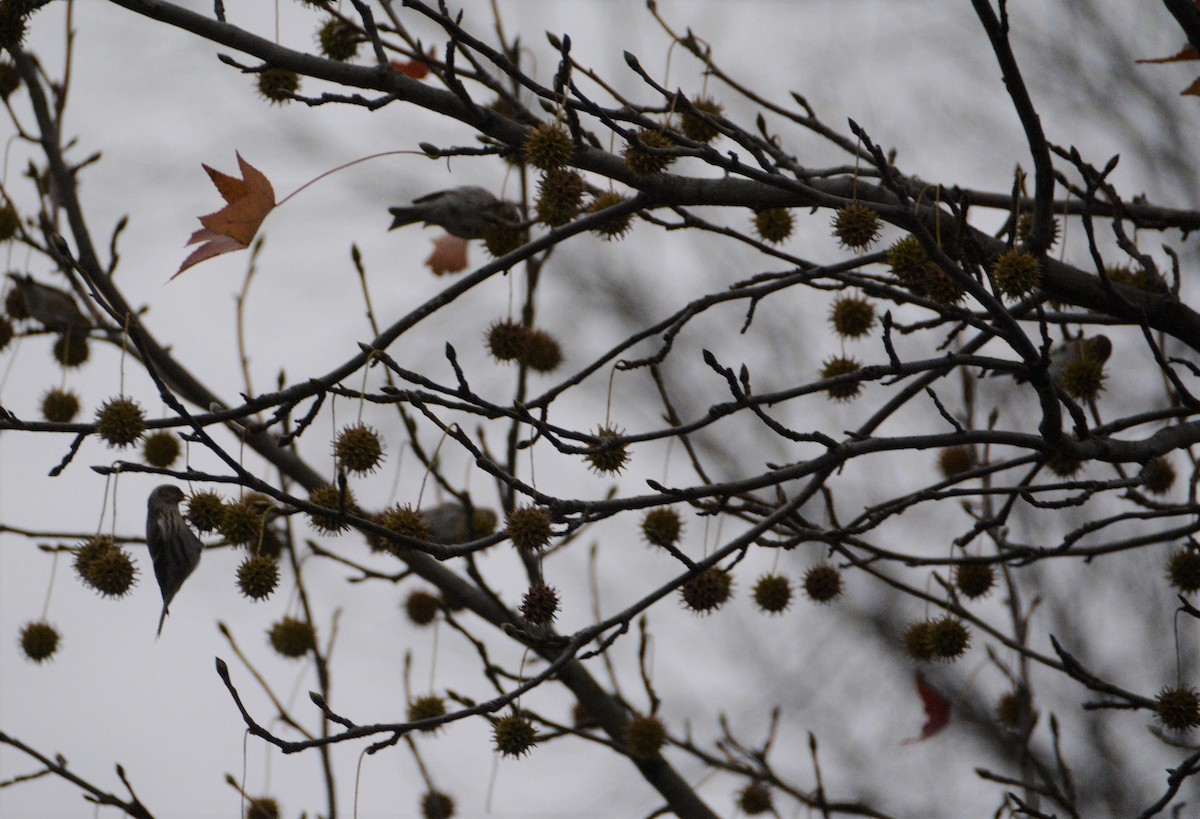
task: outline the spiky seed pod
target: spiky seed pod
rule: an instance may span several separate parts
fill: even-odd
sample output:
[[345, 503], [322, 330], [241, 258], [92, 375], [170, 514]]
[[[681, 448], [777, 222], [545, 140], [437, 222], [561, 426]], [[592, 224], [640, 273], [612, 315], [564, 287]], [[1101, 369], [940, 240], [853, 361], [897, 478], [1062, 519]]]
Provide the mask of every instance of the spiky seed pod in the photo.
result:
[[511, 319], [505, 319], [492, 323], [486, 334], [487, 345], [490, 353], [497, 361], [505, 362], [512, 361], [519, 361], [525, 354], [531, 332], [529, 328], [522, 324]]
[[130, 446], [141, 438], [146, 428], [144, 413], [138, 402], [125, 396], [117, 396], [106, 401], [96, 412], [96, 433], [111, 446], [122, 448]]
[[942, 449], [939, 453], [938, 460], [938, 467], [945, 478], [950, 479], [974, 469], [977, 465], [977, 456], [974, 448], [969, 445], [957, 445]]
[[843, 590], [843, 584], [840, 570], [828, 563], [820, 563], [809, 568], [805, 573], [803, 580], [803, 584], [806, 595], [816, 603], [827, 603], [831, 602], [840, 596]]
[[1111, 282], [1149, 292], [1153, 292], [1162, 289], [1163, 283], [1153, 272], [1140, 267], [1136, 271], [1129, 266], [1111, 266], [1105, 268], [1105, 273]]
[[272, 67], [259, 73], [257, 81], [258, 90], [261, 96], [272, 104], [283, 104], [291, 101], [293, 95], [299, 90], [300, 82], [299, 73], [282, 68]]
[[888, 251], [888, 263], [892, 272], [903, 286], [919, 297], [927, 297], [940, 304], [949, 306], [958, 302], [965, 295], [961, 285], [930, 260], [921, 244], [915, 237], [910, 235], [897, 241]]
[[[441, 697], [433, 694], [418, 697], [409, 704], [407, 718], [409, 722], [413, 722], [445, 716], [447, 712], [445, 700]], [[419, 729], [424, 732], [434, 732], [441, 726], [431, 726]]]
[[488, 254], [493, 258], [497, 258], [513, 251], [522, 246], [528, 239], [527, 232], [518, 224], [498, 220], [490, 222], [484, 229], [482, 238]]
[[948, 661], [952, 661], [963, 655], [969, 646], [970, 642], [970, 633], [966, 626], [959, 620], [950, 616], [944, 616], [932, 622], [929, 638], [930, 644], [935, 658]]
[[552, 534], [551, 519], [545, 510], [535, 506], [521, 506], [516, 508], [506, 516], [506, 528], [513, 545], [522, 552], [531, 553], [539, 552], [549, 544]]
[[552, 587], [542, 582], [533, 583], [522, 599], [521, 610], [523, 616], [530, 624], [545, 626], [554, 620], [560, 605], [557, 591]]
[[755, 603], [761, 611], [771, 614], [782, 614], [790, 605], [793, 593], [790, 581], [786, 576], [768, 573], [760, 577], [753, 588], [753, 596]]
[[110, 541], [108, 548], [99, 549], [88, 559], [76, 562], [76, 568], [84, 582], [103, 596], [116, 599], [122, 598], [129, 593], [136, 581], [138, 571], [127, 552]]
[[162, 430], [146, 436], [143, 443], [143, 457], [147, 464], [161, 468], [167, 468], [177, 460], [182, 452], [178, 436], [168, 431]]
[[20, 629], [20, 642], [22, 650], [28, 660], [37, 663], [41, 663], [50, 659], [56, 651], [60, 638], [55, 627], [44, 621], [27, 623]]
[[670, 507], [659, 507], [649, 511], [643, 519], [641, 527], [643, 536], [649, 544], [662, 547], [674, 546], [678, 541], [682, 533], [683, 523], [679, 513]]
[[530, 129], [525, 138], [522, 148], [523, 156], [528, 163], [541, 170], [548, 171], [560, 168], [568, 164], [574, 156], [575, 147], [572, 138], [563, 128], [553, 123], [542, 123]]
[[641, 760], [651, 759], [658, 755], [667, 740], [667, 733], [665, 725], [658, 717], [651, 715], [639, 715], [631, 718], [624, 728], [624, 741], [627, 751], [631, 757]]
[[847, 296], [843, 295], [835, 299], [832, 305], [830, 313], [830, 321], [836, 333], [844, 338], [853, 339], [867, 335], [874, 326], [876, 318], [873, 303], [868, 299], [856, 296]]
[[73, 566], [76, 573], [83, 582], [88, 583], [88, 577], [95, 562], [105, 554], [118, 548], [111, 536], [99, 535], [85, 539], [73, 550]]
[[1169, 492], [1175, 482], [1177, 475], [1174, 467], [1168, 459], [1160, 457], [1148, 462], [1142, 471], [1143, 485], [1147, 491], [1157, 495], [1163, 495]]
[[1045, 465], [1053, 474], [1061, 478], [1070, 478], [1076, 475], [1081, 469], [1083, 465], [1083, 461], [1079, 459], [1063, 453], [1055, 453], [1046, 460]]
[[681, 116], [681, 126], [683, 134], [691, 140], [707, 144], [721, 134], [718, 128], [703, 115], [718, 117], [723, 113], [724, 107], [711, 98], [707, 97], [694, 97], [691, 102], [697, 113], [688, 110], [683, 112]]
[[765, 783], [753, 782], [741, 791], [738, 797], [738, 807], [745, 814], [749, 816], [761, 815], [773, 811], [773, 801], [771, 791]]
[[881, 226], [879, 218], [875, 211], [868, 206], [858, 203], [853, 203], [838, 210], [835, 215], [832, 224], [834, 236], [838, 238], [841, 246], [860, 251], [864, 251], [877, 240]]
[[[820, 374], [820, 379], [825, 380], [848, 375], [858, 372], [862, 367], [861, 363], [853, 357], [841, 355], [832, 357], [824, 362]], [[826, 388], [828, 395], [831, 399], [843, 402], [849, 402], [858, 396], [862, 389], [862, 381], [849, 381]]]
[[673, 148], [676, 144], [660, 130], [652, 129], [640, 129], [636, 134], [637, 140], [626, 144], [622, 152], [622, 156], [628, 168], [638, 176], [650, 176], [664, 172], [675, 160], [673, 156], [651, 153], [645, 148], [661, 150]]
[[[631, 228], [633, 217], [631, 212], [619, 218], [612, 219], [592, 229], [596, 233], [610, 241], [622, 238]], [[627, 201], [626, 197], [611, 191], [598, 194], [586, 208], [587, 213], [597, 213]]]
[[794, 226], [794, 219], [790, 211], [786, 208], [772, 208], [755, 211], [753, 222], [757, 234], [763, 241], [773, 244], [780, 244], [791, 236]]
[[711, 567], [686, 582], [681, 589], [682, 598], [686, 607], [696, 614], [707, 614], [718, 609], [729, 599], [732, 589], [732, 576], [728, 571], [715, 567]]
[[1104, 383], [1107, 377], [1104, 371], [1104, 361], [1084, 355], [1072, 359], [1064, 368], [1059, 382], [1064, 391], [1073, 398], [1080, 401], [1094, 401], [1105, 388]]
[[14, 287], [6, 292], [4, 305], [6, 314], [15, 321], [25, 320], [31, 317], [23, 296], [19, 288]]
[[266, 797], [259, 797], [255, 798], [248, 798], [245, 815], [245, 819], [279, 819], [280, 815], [280, 810], [278, 802], [274, 798]]
[[241, 546], [257, 544], [265, 526], [265, 510], [253, 499], [247, 497], [240, 500], [230, 502], [224, 505], [217, 529], [229, 544]]
[[1025, 723], [1030, 711], [1029, 697], [1018, 690], [1013, 690], [1002, 695], [997, 704], [997, 719], [1008, 728], [1016, 728]]
[[452, 819], [455, 814], [455, 804], [453, 798], [448, 795], [438, 791], [431, 790], [423, 795], [421, 801], [421, 813], [422, 819]]
[[20, 87], [21, 79], [20, 75], [15, 66], [12, 62], [5, 60], [0, 60], [0, 99], [6, 100]]
[[204, 533], [215, 531], [219, 527], [225, 511], [225, 502], [219, 494], [210, 490], [204, 490], [193, 494], [188, 498], [186, 518], [199, 532]]
[[356, 56], [361, 40], [360, 36], [353, 26], [336, 19], [330, 19], [323, 24], [317, 33], [316, 39], [322, 54], [327, 58], [338, 61], [347, 61]]
[[1193, 689], [1185, 687], [1164, 687], [1157, 695], [1155, 705], [1155, 714], [1160, 723], [1169, 730], [1176, 732], [1185, 732], [1200, 725], [1200, 695]]
[[954, 575], [955, 584], [961, 594], [970, 599], [976, 599], [986, 596], [994, 586], [995, 580], [995, 571], [991, 565], [979, 563], [966, 563], [955, 566]]
[[41, 406], [42, 414], [46, 421], [57, 423], [69, 423], [76, 417], [80, 410], [80, 400], [75, 392], [67, 390], [54, 389], [47, 392], [43, 398]]
[[90, 350], [85, 330], [77, 328], [71, 331], [58, 335], [52, 347], [52, 354], [55, 360], [62, 366], [68, 368], [78, 367], [87, 362], [90, 356]]
[[557, 340], [546, 331], [534, 329], [528, 335], [523, 353], [520, 360], [531, 369], [537, 372], [544, 373], [552, 372], [561, 365], [563, 358], [562, 350]]
[[933, 641], [933, 622], [928, 620], [911, 623], [906, 630], [903, 639], [905, 649], [912, 659], [922, 662], [932, 660], [935, 656]]
[[316, 649], [316, 637], [315, 630], [311, 624], [291, 617], [284, 617], [273, 625], [268, 632], [270, 642], [275, 651], [283, 657], [294, 659], [302, 657], [309, 651]]
[[[1033, 218], [1032, 212], [1025, 212], [1020, 214], [1017, 220], [1016, 227], [1015, 237], [1017, 241], [1023, 243], [1027, 241], [1032, 226]], [[1051, 237], [1048, 248], [1052, 248], [1057, 243], [1060, 233], [1060, 224], [1057, 218], [1051, 219]]]
[[279, 578], [278, 564], [276, 560], [264, 554], [253, 554], [246, 557], [238, 568], [237, 575], [237, 584], [239, 589], [244, 596], [256, 601], [263, 600], [270, 596], [278, 586]]
[[434, 622], [441, 606], [439, 597], [424, 590], [415, 590], [410, 593], [404, 602], [404, 610], [411, 623], [420, 627], [426, 626]]
[[383, 457], [383, 449], [379, 434], [376, 430], [365, 424], [355, 424], [343, 428], [337, 437], [334, 446], [335, 455], [340, 465], [349, 472], [359, 474], [369, 474], [377, 468]]
[[[327, 485], [313, 490], [309, 496], [309, 502], [317, 506], [326, 508], [336, 513], [343, 510], [341, 493], [338, 487], [331, 485]], [[343, 532], [349, 529], [349, 524], [334, 514], [309, 513], [310, 524], [315, 528], [327, 534], [335, 534]], [[358, 514], [359, 510], [351, 490], [347, 489], [345, 498], [344, 509], [345, 514]]]
[[20, 216], [14, 207], [10, 203], [6, 203], [0, 206], [0, 242], [4, 242], [10, 240], [16, 236], [20, 228]]
[[518, 711], [496, 720], [493, 727], [493, 737], [496, 749], [503, 756], [517, 758], [529, 752], [537, 741], [537, 732], [530, 720]]
[[1178, 589], [1185, 594], [1190, 594], [1200, 589], [1200, 552], [1195, 549], [1186, 547], [1175, 552], [1169, 560], [1167, 570], [1167, 578], [1172, 586]]
[[535, 206], [537, 220], [546, 225], [553, 227], [565, 224], [573, 219], [580, 211], [586, 187], [586, 183], [580, 174], [571, 170], [558, 169], [545, 172], [538, 184], [538, 196]]
[[0, 316], [0, 350], [5, 349], [11, 342], [15, 335], [15, 330], [12, 321], [6, 317]]
[[[393, 505], [384, 511], [378, 518], [379, 524], [390, 531], [416, 540], [427, 541], [431, 539], [429, 528], [421, 514], [409, 505]], [[374, 551], [384, 551], [400, 557], [407, 547], [383, 537], [368, 536], [368, 541]]]
[[623, 471], [630, 457], [627, 446], [623, 444], [609, 448], [602, 448], [607, 441], [615, 440], [620, 437], [621, 431], [615, 428], [606, 426], [599, 426], [594, 434], [600, 441], [595, 445], [597, 450], [586, 454], [585, 458], [589, 464], [589, 469], [599, 474], [618, 474]]
[[1038, 259], [1026, 251], [1015, 249], [1011, 249], [1000, 255], [993, 264], [992, 273], [997, 289], [1001, 295], [1010, 298], [1020, 298], [1034, 290], [1041, 284], [1042, 268]]
[[934, 302], [943, 306], [953, 306], [962, 300], [965, 295], [965, 291], [961, 284], [938, 266], [931, 262], [926, 269], [926, 279], [923, 285], [923, 291]]

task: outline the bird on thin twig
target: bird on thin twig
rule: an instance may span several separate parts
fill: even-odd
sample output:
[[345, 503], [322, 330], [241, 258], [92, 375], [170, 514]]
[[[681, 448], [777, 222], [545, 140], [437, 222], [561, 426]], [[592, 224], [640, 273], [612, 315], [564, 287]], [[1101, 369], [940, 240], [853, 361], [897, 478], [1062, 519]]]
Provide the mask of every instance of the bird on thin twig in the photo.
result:
[[186, 497], [176, 485], [164, 484], [153, 490], [149, 497], [146, 538], [156, 577], [163, 599], [163, 605], [156, 636], [160, 635], [168, 610], [169, 604], [198, 564], [204, 545], [188, 526], [177, 505]]
[[83, 315], [71, 294], [63, 290], [38, 282], [28, 275], [9, 272], [8, 277], [13, 280], [28, 315], [42, 324], [45, 329], [58, 332], [71, 332], [74, 336], [76, 329], [86, 332], [92, 323]]
[[486, 189], [475, 186], [463, 186], [456, 188], [430, 193], [414, 199], [410, 206], [390, 207], [389, 211], [394, 217], [389, 230], [420, 222], [441, 227], [454, 236], [464, 239], [479, 239], [484, 237], [490, 227], [504, 223], [517, 224], [520, 220], [520, 213], [515, 204], [498, 198]]

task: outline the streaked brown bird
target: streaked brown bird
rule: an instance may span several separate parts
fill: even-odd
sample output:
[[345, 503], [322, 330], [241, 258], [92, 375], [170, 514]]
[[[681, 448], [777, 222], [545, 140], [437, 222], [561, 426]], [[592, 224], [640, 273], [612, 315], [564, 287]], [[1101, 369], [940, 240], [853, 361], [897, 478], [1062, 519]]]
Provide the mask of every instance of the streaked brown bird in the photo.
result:
[[498, 198], [486, 189], [475, 186], [464, 186], [431, 193], [415, 198], [410, 206], [390, 207], [389, 212], [394, 216], [389, 230], [420, 222], [441, 227], [454, 236], [468, 240], [483, 238], [489, 227], [501, 223], [516, 223], [520, 221], [520, 213], [515, 204]]
[[20, 294], [26, 310], [30, 317], [42, 324], [45, 329], [58, 332], [71, 331], [74, 336], [77, 330], [83, 333], [92, 325], [80, 310], [71, 294], [63, 290], [38, 282], [28, 275], [9, 272], [8, 277], [12, 280]]
[[153, 490], [149, 497], [146, 531], [146, 539], [155, 574], [163, 599], [163, 606], [156, 637], [160, 635], [171, 602], [186, 580], [198, 565], [203, 547], [202, 541], [191, 530], [180, 512], [178, 505], [186, 496], [176, 485], [164, 484]]

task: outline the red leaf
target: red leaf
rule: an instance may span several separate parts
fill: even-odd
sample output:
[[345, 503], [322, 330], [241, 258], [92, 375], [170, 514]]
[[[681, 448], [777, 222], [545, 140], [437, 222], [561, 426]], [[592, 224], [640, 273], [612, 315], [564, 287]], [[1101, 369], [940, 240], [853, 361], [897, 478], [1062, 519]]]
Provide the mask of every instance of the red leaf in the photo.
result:
[[237, 158], [242, 175], [241, 179], [227, 175], [206, 165], [202, 165], [227, 204], [221, 210], [198, 218], [203, 227], [192, 234], [187, 244], [203, 243], [186, 258], [172, 278], [176, 277], [189, 267], [215, 256], [244, 249], [251, 243], [263, 221], [276, 204], [273, 187], [265, 175], [245, 161], [238, 153]]
[[[427, 62], [419, 59], [409, 61], [391, 60], [389, 64], [395, 70], [416, 80], [422, 80], [428, 75], [430, 70]], [[431, 48], [428, 53], [431, 60], [435, 55], [435, 51]]]
[[1200, 54], [1198, 54], [1194, 46], [1189, 44], [1184, 46], [1179, 52], [1169, 57], [1140, 59], [1135, 62], [1141, 64], [1157, 64], [1181, 61], [1191, 61], [1200, 59]]
[[915, 675], [915, 680], [918, 694], [921, 699], [927, 718], [919, 736], [905, 740], [902, 744], [909, 744], [922, 741], [939, 733], [950, 721], [951, 717], [952, 701], [926, 680], [919, 670]]
[[433, 240], [434, 249], [425, 263], [435, 275], [460, 272], [468, 266], [468, 241], [448, 234]]

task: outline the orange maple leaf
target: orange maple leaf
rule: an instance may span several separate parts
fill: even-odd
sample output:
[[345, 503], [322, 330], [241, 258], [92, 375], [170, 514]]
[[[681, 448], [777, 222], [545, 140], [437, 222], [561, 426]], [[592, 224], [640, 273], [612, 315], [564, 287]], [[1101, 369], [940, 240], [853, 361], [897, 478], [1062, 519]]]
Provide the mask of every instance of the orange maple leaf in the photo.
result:
[[[428, 75], [430, 70], [427, 62], [420, 59], [416, 59], [408, 61], [391, 60], [389, 64], [396, 71], [417, 80], [422, 80]], [[435, 59], [435, 50], [431, 47], [428, 53], [430, 60]]]
[[434, 249], [425, 263], [432, 271], [436, 275], [440, 276], [447, 273], [456, 273], [465, 269], [468, 265], [468, 241], [448, 234], [433, 240]]
[[222, 209], [199, 218], [203, 228], [194, 232], [186, 244], [203, 243], [186, 258], [172, 279], [193, 265], [218, 255], [245, 249], [250, 245], [263, 221], [276, 205], [274, 189], [267, 177], [244, 160], [238, 152], [237, 159], [243, 178], [233, 177], [202, 164], [218, 191], [227, 203]]

